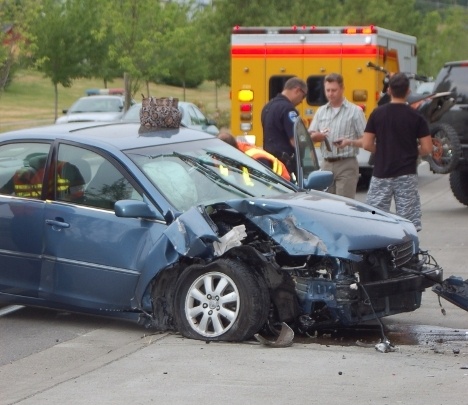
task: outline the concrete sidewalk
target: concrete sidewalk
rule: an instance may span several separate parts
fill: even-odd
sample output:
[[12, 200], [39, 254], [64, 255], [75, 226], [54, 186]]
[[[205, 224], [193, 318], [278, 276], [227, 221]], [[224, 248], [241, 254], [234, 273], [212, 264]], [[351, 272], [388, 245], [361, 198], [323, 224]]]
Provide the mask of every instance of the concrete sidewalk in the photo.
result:
[[281, 349], [268, 348], [255, 342], [237, 343], [206, 343], [183, 338], [179, 335], [163, 334], [142, 337], [124, 342], [118, 330], [99, 330], [0, 368], [0, 404], [150, 404], [224, 403], [229, 404], [286, 404], [290, 403], [355, 404], [407, 404], [418, 405], [466, 403], [466, 386], [468, 379], [468, 342], [460, 343], [460, 355], [447, 352], [441, 354], [430, 348], [418, 346], [399, 346], [396, 352], [380, 353], [372, 347], [364, 347], [316, 344], [312, 338], [309, 343], [296, 343], [292, 347]]

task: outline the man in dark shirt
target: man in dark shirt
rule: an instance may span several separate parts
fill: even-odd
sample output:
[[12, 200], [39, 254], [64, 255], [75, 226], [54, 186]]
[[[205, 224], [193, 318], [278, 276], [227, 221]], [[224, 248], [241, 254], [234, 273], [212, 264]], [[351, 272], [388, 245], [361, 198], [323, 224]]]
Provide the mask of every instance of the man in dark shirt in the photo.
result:
[[268, 102], [264, 107], [261, 114], [261, 118], [263, 129], [263, 146], [264, 150], [272, 154], [284, 163], [290, 173], [297, 173], [294, 155], [295, 150], [294, 135], [294, 124], [296, 119], [300, 119], [299, 114], [295, 107], [300, 104], [307, 94], [307, 84], [301, 79], [297, 77], [292, 77], [286, 81], [282, 92]]
[[372, 112], [367, 123], [362, 140], [362, 146], [367, 150], [375, 153], [375, 163], [366, 203], [388, 211], [393, 197], [395, 201], [396, 213], [412, 221], [418, 231], [421, 230], [421, 207], [418, 189], [417, 164], [418, 157], [430, 154], [432, 150], [432, 141], [427, 121], [419, 112], [411, 108], [406, 102], [406, 98], [409, 93], [409, 78], [403, 73], [398, 73], [390, 78], [389, 91], [391, 102], [379, 107]]

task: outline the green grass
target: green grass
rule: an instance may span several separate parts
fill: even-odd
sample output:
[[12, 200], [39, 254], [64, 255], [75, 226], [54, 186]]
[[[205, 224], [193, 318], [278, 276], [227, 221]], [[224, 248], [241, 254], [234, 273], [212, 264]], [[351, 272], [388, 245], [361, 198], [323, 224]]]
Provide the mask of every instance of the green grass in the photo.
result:
[[[53, 124], [55, 119], [55, 103], [54, 88], [50, 79], [43, 77], [41, 73], [34, 71], [18, 71], [15, 76], [10, 86], [0, 96], [0, 132], [42, 125]], [[198, 89], [185, 89], [185, 100], [197, 104], [207, 116], [215, 119], [220, 127], [229, 127], [230, 106], [229, 87], [221, 87], [216, 94], [214, 83], [204, 82]], [[95, 88], [104, 88], [103, 82], [96, 79], [82, 79], [74, 81], [71, 88], [58, 87], [58, 105], [57, 112], [58, 116], [62, 115], [62, 110], [68, 108], [78, 98], [86, 95], [86, 89]], [[150, 95], [158, 97], [177, 97], [184, 102], [184, 92], [183, 88], [150, 83]], [[123, 79], [108, 84], [109, 88], [113, 87], [124, 88]], [[135, 97], [135, 101], [141, 101], [141, 93], [146, 93], [146, 87], [142, 87]]]

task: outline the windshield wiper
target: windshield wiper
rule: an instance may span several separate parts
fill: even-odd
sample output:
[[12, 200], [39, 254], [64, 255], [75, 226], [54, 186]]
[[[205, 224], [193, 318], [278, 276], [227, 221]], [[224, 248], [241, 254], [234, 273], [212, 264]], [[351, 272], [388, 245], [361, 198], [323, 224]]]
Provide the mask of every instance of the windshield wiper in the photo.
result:
[[[213, 181], [227, 185], [243, 193], [252, 197], [255, 195], [250, 193], [241, 187], [238, 186], [225, 179], [222, 175], [217, 172], [219, 168], [216, 164], [191, 156], [178, 153], [174, 151], [173, 155], [197, 168]], [[213, 170], [208, 167], [214, 167], [217, 170]]]

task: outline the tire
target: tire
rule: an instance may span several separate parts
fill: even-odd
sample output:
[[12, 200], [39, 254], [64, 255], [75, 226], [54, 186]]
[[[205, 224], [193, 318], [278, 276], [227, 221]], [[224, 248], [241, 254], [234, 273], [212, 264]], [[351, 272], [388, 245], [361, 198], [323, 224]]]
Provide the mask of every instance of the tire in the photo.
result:
[[270, 303], [268, 289], [264, 280], [261, 276], [247, 267], [243, 263], [228, 259], [220, 259], [206, 266], [196, 265], [190, 266], [183, 272], [176, 285], [174, 308], [174, 317], [178, 331], [185, 337], [207, 341], [242, 341], [251, 337], [260, 330], [267, 320]]
[[453, 193], [456, 199], [461, 203], [468, 206], [468, 171], [455, 170], [450, 173], [449, 180], [450, 186]]
[[368, 169], [370, 170], [360, 170], [360, 176], [358, 180], [357, 189], [362, 190], [367, 190], [369, 187], [372, 176], [372, 169]]
[[457, 132], [448, 124], [436, 122], [429, 125], [433, 144], [433, 152], [426, 159], [430, 165], [430, 169], [435, 173], [442, 174], [450, 173], [458, 165], [461, 154], [461, 147], [459, 138]]

